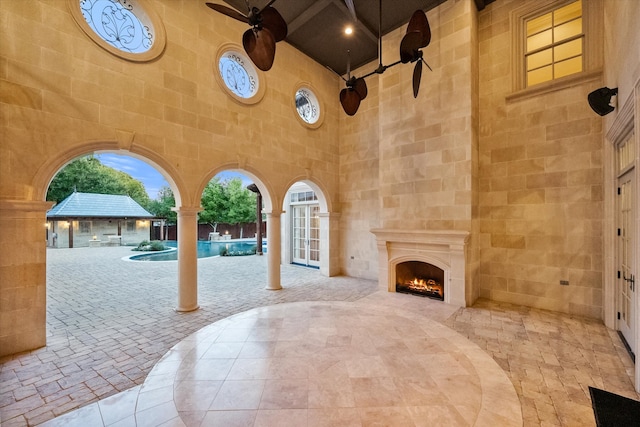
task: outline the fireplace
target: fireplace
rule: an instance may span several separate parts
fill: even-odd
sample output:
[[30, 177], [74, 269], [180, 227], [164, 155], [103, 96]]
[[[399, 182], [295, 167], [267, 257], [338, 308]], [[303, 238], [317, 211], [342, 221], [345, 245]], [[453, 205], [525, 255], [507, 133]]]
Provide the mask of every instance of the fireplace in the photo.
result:
[[427, 297], [444, 301], [444, 270], [431, 264], [419, 261], [407, 261], [396, 264], [396, 292], [407, 293]]
[[[376, 236], [378, 251], [378, 282], [390, 292], [403, 292], [407, 287], [411, 293], [435, 298], [437, 293], [437, 298], [447, 303], [463, 307], [471, 304], [475, 299], [470, 280], [467, 280], [467, 261], [466, 252], [470, 233], [456, 230], [430, 231], [422, 230], [374, 229], [370, 231]], [[411, 286], [403, 283], [417, 279], [417, 283]], [[421, 289], [423, 292], [414, 292]]]

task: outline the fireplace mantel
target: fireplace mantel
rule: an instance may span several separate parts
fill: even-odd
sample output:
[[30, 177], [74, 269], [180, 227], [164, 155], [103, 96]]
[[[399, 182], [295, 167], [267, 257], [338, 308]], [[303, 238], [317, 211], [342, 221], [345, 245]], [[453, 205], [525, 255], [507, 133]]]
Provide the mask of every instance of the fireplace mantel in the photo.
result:
[[397, 264], [406, 261], [422, 261], [436, 266], [445, 271], [445, 302], [462, 307], [466, 306], [466, 248], [469, 241], [470, 232], [455, 230], [411, 230], [389, 229], [372, 229], [371, 231], [376, 237], [378, 248], [379, 282], [381, 286], [386, 286], [389, 292], [395, 292], [396, 284], [395, 270]]
[[433, 244], [451, 245], [464, 246], [469, 240], [470, 233], [465, 231], [451, 230], [413, 230], [391, 229], [372, 229], [371, 231], [376, 237], [377, 241], [416, 243], [423, 243], [427, 242]]

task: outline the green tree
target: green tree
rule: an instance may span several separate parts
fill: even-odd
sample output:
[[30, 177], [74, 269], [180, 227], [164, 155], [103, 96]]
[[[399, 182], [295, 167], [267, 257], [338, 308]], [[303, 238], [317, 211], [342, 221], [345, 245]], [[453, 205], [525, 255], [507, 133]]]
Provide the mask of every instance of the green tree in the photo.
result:
[[149, 205], [150, 200], [143, 184], [127, 174], [104, 165], [96, 158], [92, 156], [87, 156], [73, 161], [59, 171], [50, 184], [47, 194], [47, 200], [58, 203], [66, 198], [74, 191], [89, 193], [128, 195], [146, 209]]
[[218, 178], [214, 177], [207, 185], [203, 191], [201, 202], [201, 205], [203, 209], [199, 214], [199, 222], [210, 224], [213, 228], [214, 232], [216, 232], [218, 223], [225, 222], [226, 216], [226, 212], [228, 208], [228, 198], [226, 194], [225, 188]]
[[[256, 194], [252, 192], [243, 186], [242, 182], [239, 178], [235, 178], [228, 181], [226, 187], [228, 202], [228, 208], [225, 222], [233, 225], [247, 223], [256, 221]], [[240, 233], [242, 238], [242, 227]]]
[[213, 228], [215, 233], [218, 223], [224, 223], [232, 225], [256, 221], [256, 195], [245, 187], [243, 187], [242, 180], [238, 178], [222, 181], [216, 177], [207, 184], [203, 192], [201, 203], [203, 210], [199, 214], [199, 222], [210, 224]]
[[155, 215], [156, 217], [164, 219], [170, 224], [177, 224], [177, 213], [171, 209], [175, 206], [175, 198], [171, 188], [164, 186], [159, 191], [157, 200], [151, 200], [148, 208], [149, 212]]

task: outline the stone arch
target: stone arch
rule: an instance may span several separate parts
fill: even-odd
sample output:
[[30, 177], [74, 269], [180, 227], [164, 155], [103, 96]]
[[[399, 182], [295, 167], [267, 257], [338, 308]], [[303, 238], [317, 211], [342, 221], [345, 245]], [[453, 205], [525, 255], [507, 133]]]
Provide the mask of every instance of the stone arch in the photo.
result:
[[322, 275], [329, 276], [334, 276], [339, 274], [339, 228], [338, 224], [339, 214], [333, 211], [333, 203], [326, 186], [322, 181], [308, 175], [303, 176], [299, 175], [288, 182], [281, 197], [285, 220], [282, 229], [282, 238], [285, 242], [282, 257], [282, 263], [290, 263], [292, 259], [292, 248], [289, 229], [291, 225], [291, 213], [287, 212], [286, 199], [286, 195], [289, 189], [297, 182], [302, 182], [311, 187], [317, 196], [320, 209], [319, 215], [320, 223], [320, 257], [319, 268]]
[[207, 173], [195, 189], [195, 192], [191, 195], [191, 199], [199, 205], [204, 189], [209, 181], [219, 173], [227, 171], [238, 172], [243, 174], [251, 178], [258, 188], [263, 198], [264, 207], [264, 211], [268, 213], [273, 212], [274, 206], [278, 206], [278, 204], [273, 202], [277, 197], [274, 192], [272, 185], [263, 177], [261, 173], [250, 166], [246, 165], [241, 165], [235, 161], [231, 163], [226, 163], [216, 167]]
[[285, 190], [282, 196], [283, 204], [285, 201], [285, 196], [288, 190], [297, 182], [302, 182], [310, 186], [314, 191], [316, 193], [321, 210], [322, 213], [329, 213], [333, 212], [333, 204], [331, 199], [328, 195], [328, 191], [325, 186], [321, 181], [309, 176], [299, 176], [289, 181], [285, 186]]
[[156, 153], [143, 147], [133, 146], [124, 149], [119, 141], [99, 140], [80, 144], [59, 152], [39, 168], [32, 182], [35, 200], [45, 200], [48, 187], [55, 176], [64, 166], [80, 156], [103, 152], [109, 152], [133, 157], [148, 163], [161, 172], [169, 184], [174, 194], [177, 206], [192, 206], [192, 201], [180, 174], [170, 163]]

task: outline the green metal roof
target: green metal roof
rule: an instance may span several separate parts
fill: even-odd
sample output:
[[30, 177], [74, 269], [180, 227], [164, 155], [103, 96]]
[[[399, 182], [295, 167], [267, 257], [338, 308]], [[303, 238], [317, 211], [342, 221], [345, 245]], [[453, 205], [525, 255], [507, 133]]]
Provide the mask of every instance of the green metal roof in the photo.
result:
[[154, 218], [154, 215], [147, 211], [129, 196], [125, 195], [116, 195], [85, 193], [75, 192], [53, 207], [47, 214], [47, 218], [91, 217], [116, 218]]

